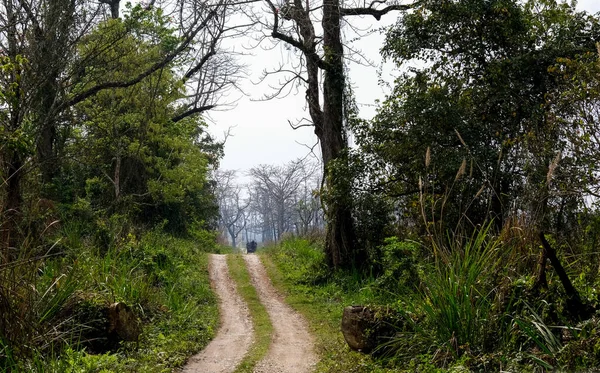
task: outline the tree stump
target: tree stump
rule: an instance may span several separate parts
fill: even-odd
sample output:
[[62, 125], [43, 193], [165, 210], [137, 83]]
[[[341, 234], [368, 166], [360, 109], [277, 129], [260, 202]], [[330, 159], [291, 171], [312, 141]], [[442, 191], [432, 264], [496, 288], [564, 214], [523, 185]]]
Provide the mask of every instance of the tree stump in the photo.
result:
[[108, 333], [109, 339], [112, 339], [116, 341], [137, 341], [141, 332], [141, 328], [137, 319], [137, 318], [131, 308], [126, 304], [122, 302], [118, 302], [109, 306], [108, 311], [108, 322], [109, 320]]
[[395, 329], [390, 323], [385, 320], [387, 318], [382, 313], [368, 307], [355, 305], [346, 307], [343, 313], [341, 328], [344, 338], [351, 349], [365, 353], [370, 353], [380, 344], [395, 333]]

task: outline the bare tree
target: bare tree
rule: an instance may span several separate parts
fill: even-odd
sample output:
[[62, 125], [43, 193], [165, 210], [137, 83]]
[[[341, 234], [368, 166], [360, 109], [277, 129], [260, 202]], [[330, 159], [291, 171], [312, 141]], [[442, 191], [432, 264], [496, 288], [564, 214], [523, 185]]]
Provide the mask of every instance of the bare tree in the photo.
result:
[[319, 190], [322, 178], [321, 174], [317, 172], [317, 167], [310, 166], [305, 168], [306, 176], [297, 193], [297, 199], [295, 203], [295, 211], [296, 221], [295, 223], [297, 235], [303, 236], [323, 228], [323, 211], [321, 207], [320, 195], [316, 192]]
[[[281, 69], [276, 72], [285, 73], [288, 77], [274, 95], [279, 95], [296, 82], [306, 85], [306, 97], [308, 109], [314, 131], [320, 142], [325, 178], [327, 229], [326, 252], [330, 267], [350, 267], [360, 263], [366, 258], [364, 250], [354, 245], [355, 237], [352, 215], [352, 204], [349, 181], [340, 175], [331, 175], [329, 168], [334, 162], [342, 166], [347, 162], [346, 158], [347, 140], [345, 135], [346, 79], [344, 68], [344, 46], [341, 33], [342, 21], [351, 16], [369, 15], [378, 20], [384, 15], [394, 10], [409, 10], [413, 5], [404, 5], [382, 1], [373, 1], [369, 4], [363, 3], [348, 6], [339, 0], [323, 0], [319, 2], [296, 0], [286, 0], [282, 3], [277, 3], [272, 0], [264, 0], [272, 17], [270, 22], [258, 16], [257, 21], [262, 23], [276, 42], [283, 42], [301, 54], [301, 58], [292, 71]], [[321, 22], [322, 35], [317, 35], [315, 22]]]
[[274, 203], [270, 195], [261, 188], [260, 189], [259, 185], [255, 182], [248, 187], [250, 202], [250, 213], [252, 217], [250, 229], [254, 232], [259, 233], [262, 241], [274, 241], [276, 238], [276, 225], [275, 208]]
[[228, 233], [233, 247], [237, 247], [237, 238], [240, 233], [245, 230], [247, 222], [246, 211], [249, 205], [249, 200], [244, 201], [242, 194], [242, 188], [237, 184], [235, 179], [236, 175], [235, 171], [231, 170], [227, 171], [218, 171], [214, 174], [217, 185], [216, 190], [216, 197], [218, 202], [220, 215], [220, 222], [222, 229]]
[[306, 177], [304, 170], [305, 166], [304, 162], [298, 160], [283, 166], [261, 165], [250, 170], [248, 174], [254, 178], [255, 186], [262, 195], [268, 197], [273, 202], [274, 212], [274, 217], [276, 224], [275, 239], [279, 240], [284, 232], [289, 231], [293, 226], [293, 210], [296, 194], [302, 183]]
[[[256, 200], [255, 206], [259, 207], [263, 217], [263, 223], [270, 223], [273, 227], [272, 239], [280, 240], [282, 234], [298, 228], [298, 221], [299, 203], [303, 200], [302, 215], [309, 225], [308, 216], [311, 212], [305, 211], [309, 205], [306, 195], [307, 189], [302, 190], [303, 185], [308, 188], [306, 183], [313, 173], [314, 167], [302, 160], [296, 160], [283, 166], [261, 165], [250, 170], [249, 174], [254, 180], [254, 193]], [[299, 191], [304, 191], [305, 195], [301, 196]]]

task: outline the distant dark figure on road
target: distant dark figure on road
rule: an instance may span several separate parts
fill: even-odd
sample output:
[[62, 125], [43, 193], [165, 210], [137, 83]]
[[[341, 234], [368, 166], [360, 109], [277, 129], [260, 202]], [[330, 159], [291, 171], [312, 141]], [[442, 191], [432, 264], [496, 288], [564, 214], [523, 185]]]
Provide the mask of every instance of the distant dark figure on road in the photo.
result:
[[248, 242], [246, 246], [247, 250], [247, 253], [252, 253], [256, 252], [257, 246], [257, 245], [256, 241], [252, 240], [253, 241]]

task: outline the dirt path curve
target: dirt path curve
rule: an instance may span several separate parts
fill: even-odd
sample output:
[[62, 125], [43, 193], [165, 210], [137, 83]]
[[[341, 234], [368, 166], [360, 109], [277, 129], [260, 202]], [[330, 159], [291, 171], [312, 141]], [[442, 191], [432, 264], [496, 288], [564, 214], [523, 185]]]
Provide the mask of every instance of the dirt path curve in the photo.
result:
[[253, 340], [253, 329], [252, 324], [247, 306], [238, 293], [234, 282], [229, 275], [226, 255], [211, 254], [209, 258], [209, 268], [211, 283], [219, 299], [219, 309], [221, 317], [221, 324], [216, 336], [203, 351], [192, 357], [181, 372], [187, 373], [228, 373], [233, 372], [246, 353]]
[[254, 373], [307, 373], [313, 370], [317, 360], [314, 350], [313, 338], [310, 334], [306, 323], [302, 317], [283, 302], [281, 295], [277, 292], [271, 283], [262, 264], [257, 256], [251, 254], [244, 257], [253, 284], [257, 291], [260, 300], [267, 310], [274, 329], [272, 344], [267, 355], [255, 368]]

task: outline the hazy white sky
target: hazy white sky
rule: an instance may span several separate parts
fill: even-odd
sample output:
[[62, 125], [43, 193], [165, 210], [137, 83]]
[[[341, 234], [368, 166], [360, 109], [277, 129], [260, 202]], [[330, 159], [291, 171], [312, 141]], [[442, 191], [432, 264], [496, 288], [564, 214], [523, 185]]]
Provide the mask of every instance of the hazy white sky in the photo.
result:
[[[235, 126], [231, 131], [232, 136], [228, 138], [225, 149], [225, 156], [221, 163], [221, 169], [234, 169], [243, 171], [260, 164], [280, 164], [310, 154], [309, 148], [316, 144], [316, 138], [311, 127], [293, 130], [288, 123], [309, 116], [305, 111], [304, 87], [298, 94], [268, 101], [257, 101], [267, 93], [272, 92], [267, 83], [255, 85], [264, 70], [276, 68], [289, 54], [282, 46], [269, 51], [258, 50], [247, 52], [253, 54], [244, 57], [244, 61], [248, 66], [249, 79], [241, 82], [241, 87], [249, 95], [238, 100], [236, 108], [226, 111], [211, 112], [210, 117], [212, 121], [209, 130], [218, 138], [222, 138], [227, 128]], [[362, 118], [371, 118], [375, 112], [375, 100], [384, 98], [386, 90], [380, 86], [376, 67], [367, 67], [350, 63], [350, 76]], [[352, 44], [371, 60], [381, 64], [379, 53], [384, 37], [377, 31]], [[366, 30], [370, 27], [376, 28], [394, 23], [397, 17], [392, 14], [385, 17], [378, 23], [371, 17], [358, 20], [360, 27]], [[580, 0], [577, 8], [593, 13], [600, 12], [600, 0]], [[390, 63], [383, 67], [385, 81], [392, 83], [392, 78], [389, 74], [394, 69]], [[248, 45], [249, 41], [238, 40], [239, 45]], [[318, 145], [314, 151], [318, 154]]]

